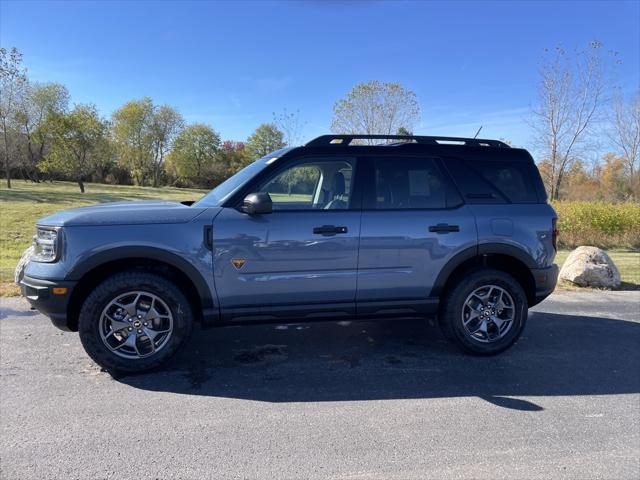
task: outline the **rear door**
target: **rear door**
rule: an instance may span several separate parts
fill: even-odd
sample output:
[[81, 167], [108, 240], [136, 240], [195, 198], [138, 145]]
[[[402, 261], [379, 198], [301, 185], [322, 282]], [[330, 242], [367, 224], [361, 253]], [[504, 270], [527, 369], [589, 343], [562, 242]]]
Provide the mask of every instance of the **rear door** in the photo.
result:
[[320, 316], [337, 318], [354, 314], [358, 247], [360, 228], [360, 204], [353, 197], [356, 162], [354, 158], [337, 158], [308, 157], [288, 160], [255, 188], [254, 192], [268, 192], [273, 201], [273, 213], [260, 215], [248, 215], [235, 208], [224, 208], [213, 222], [214, 277], [224, 320], [298, 318]]
[[358, 315], [370, 315], [426, 313], [432, 310], [437, 301], [429, 296], [438, 274], [446, 263], [460, 251], [477, 246], [477, 236], [474, 218], [442, 167], [439, 159], [422, 156], [387, 155], [360, 159], [360, 168], [365, 169], [365, 183], [358, 268], [357, 307]]

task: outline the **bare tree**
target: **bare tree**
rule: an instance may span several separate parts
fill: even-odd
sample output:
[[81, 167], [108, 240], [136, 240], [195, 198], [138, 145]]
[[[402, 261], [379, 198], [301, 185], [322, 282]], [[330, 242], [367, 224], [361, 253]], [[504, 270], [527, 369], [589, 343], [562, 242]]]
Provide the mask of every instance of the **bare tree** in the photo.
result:
[[334, 105], [334, 115], [331, 128], [335, 133], [357, 134], [372, 134], [393, 135], [401, 129], [411, 131], [420, 118], [420, 108], [415, 93], [406, 89], [399, 83], [382, 83], [378, 81], [371, 81], [366, 83], [358, 84], [347, 94], [346, 98], [337, 101]]
[[612, 142], [619, 151], [620, 155], [624, 162], [631, 195], [635, 198], [639, 195], [636, 165], [639, 161], [640, 155], [640, 89], [635, 95], [626, 101], [622, 96], [617, 96], [613, 103], [611, 123], [608, 135]]
[[287, 146], [296, 146], [301, 144], [302, 140], [302, 131], [307, 122], [301, 122], [300, 115], [300, 111], [290, 112], [285, 108], [282, 113], [277, 114], [273, 112], [273, 122], [276, 126], [284, 135], [284, 141]]
[[540, 82], [538, 90], [538, 104], [533, 110], [533, 125], [537, 133], [539, 146], [543, 153], [544, 170], [546, 174], [545, 182], [551, 199], [558, 199], [565, 174], [577, 157], [579, 149], [585, 142], [587, 134], [596, 121], [596, 117], [602, 104], [606, 102], [605, 93], [606, 82], [605, 74], [606, 66], [601, 53], [602, 43], [593, 40], [588, 50], [577, 52], [575, 56], [570, 56], [560, 47], [556, 48], [551, 57], [545, 60], [540, 70]]
[[11, 145], [10, 140], [11, 134], [10, 129], [15, 129], [14, 123], [19, 101], [21, 95], [27, 80], [25, 69], [21, 67], [22, 59], [22, 55], [14, 46], [9, 53], [5, 48], [0, 48], [0, 120], [2, 124], [3, 134], [4, 158], [7, 188], [11, 188], [11, 163], [10, 159], [11, 151]]

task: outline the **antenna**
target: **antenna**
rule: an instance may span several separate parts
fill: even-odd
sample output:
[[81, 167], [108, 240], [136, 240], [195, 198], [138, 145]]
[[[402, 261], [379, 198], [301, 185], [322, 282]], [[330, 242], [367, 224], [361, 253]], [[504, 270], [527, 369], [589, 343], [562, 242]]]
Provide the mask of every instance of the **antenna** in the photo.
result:
[[483, 126], [481, 125], [477, 131], [473, 138], [476, 139], [481, 130], [482, 130]]

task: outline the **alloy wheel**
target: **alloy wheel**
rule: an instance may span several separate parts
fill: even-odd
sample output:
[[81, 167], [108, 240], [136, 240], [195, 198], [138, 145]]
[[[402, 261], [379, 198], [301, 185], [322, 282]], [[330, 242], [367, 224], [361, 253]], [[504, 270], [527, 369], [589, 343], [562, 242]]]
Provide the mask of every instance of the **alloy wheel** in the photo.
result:
[[496, 285], [486, 285], [475, 289], [466, 299], [462, 311], [462, 320], [465, 331], [470, 338], [481, 343], [490, 343], [500, 340], [509, 332], [513, 325], [515, 317], [515, 303], [511, 295], [503, 288]]
[[145, 291], [131, 291], [119, 295], [110, 301], [102, 312], [99, 323], [99, 332], [103, 342], [111, 352], [121, 357], [129, 359], [137, 359], [152, 356], [166, 346], [172, 334], [174, 325], [173, 316], [166, 302], [156, 295]]

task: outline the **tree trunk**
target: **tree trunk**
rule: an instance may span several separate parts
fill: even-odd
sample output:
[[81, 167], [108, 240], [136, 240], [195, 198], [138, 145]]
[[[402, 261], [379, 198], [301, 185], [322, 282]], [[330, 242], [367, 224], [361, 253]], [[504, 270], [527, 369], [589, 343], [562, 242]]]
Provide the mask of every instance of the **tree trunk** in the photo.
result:
[[81, 193], [85, 193], [85, 188], [84, 183], [81, 177], [77, 181], [78, 184], [80, 189]]
[[160, 176], [159, 172], [159, 168], [155, 167], [154, 168], [153, 177], [152, 186], [156, 188], [159, 186], [159, 176]]
[[7, 182], [7, 188], [10, 189], [12, 188], [11, 185], [10, 169], [9, 166], [8, 158], [6, 158], [5, 161], [6, 178]]
[[552, 200], [559, 200], [561, 187], [563, 178], [563, 171], [561, 167], [558, 171], [557, 179], [554, 182], [554, 189], [552, 197]]
[[11, 178], [10, 174], [9, 155], [8, 140], [7, 135], [6, 122], [4, 125], [4, 135], [5, 157], [5, 166], [7, 186], [8, 189], [11, 189]]

